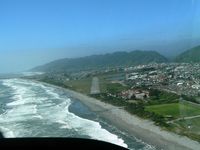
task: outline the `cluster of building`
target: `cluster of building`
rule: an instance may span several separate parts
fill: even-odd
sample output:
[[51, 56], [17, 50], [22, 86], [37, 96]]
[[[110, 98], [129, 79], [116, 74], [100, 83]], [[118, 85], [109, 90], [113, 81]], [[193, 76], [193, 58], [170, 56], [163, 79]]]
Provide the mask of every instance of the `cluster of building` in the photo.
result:
[[138, 99], [143, 99], [148, 96], [148, 92], [139, 92], [136, 90], [134, 91], [133, 89], [142, 89], [139, 87], [148, 87], [160, 89], [165, 90], [179, 94], [189, 95], [194, 96], [200, 96], [200, 64], [178, 63], [150, 63], [152, 64], [134, 66], [130, 67], [117, 67], [113, 69], [91, 70], [71, 73], [61, 73], [53, 74], [49, 73], [45, 75], [50, 79], [55, 80], [63, 81], [70, 80], [75, 80], [98, 75], [107, 75], [105, 79], [114, 83], [119, 83], [123, 85], [129, 85], [131, 90], [123, 91], [120, 96], [125, 99], [129, 99], [133, 96]]
[[120, 93], [119, 94], [120, 97], [126, 100], [132, 100], [130, 99], [134, 100], [136, 99], [143, 100], [149, 98], [149, 91], [143, 90], [133, 89], [129, 89], [131, 90], [127, 90], [123, 91]]
[[125, 68], [126, 74], [126, 80], [125, 82], [133, 87], [136, 87], [147, 86], [161, 89], [175, 92], [179, 94], [190, 95], [197, 96], [195, 95], [200, 95], [200, 64], [177, 63], [176, 63], [164, 63], [160, 64], [155, 64], [141, 65], [133, 67]]

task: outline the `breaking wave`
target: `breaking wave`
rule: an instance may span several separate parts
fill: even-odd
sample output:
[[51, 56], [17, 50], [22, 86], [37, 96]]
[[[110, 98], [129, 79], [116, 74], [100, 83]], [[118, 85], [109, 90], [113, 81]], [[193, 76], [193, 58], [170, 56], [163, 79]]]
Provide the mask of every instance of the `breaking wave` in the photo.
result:
[[[43, 85], [43, 84], [27, 80], [19, 79], [9, 79], [3, 80], [2, 84], [10, 89], [11, 101], [6, 102], [6, 111], [0, 115], [0, 128], [3, 132], [6, 137], [41, 137], [50, 136], [56, 131], [51, 128], [56, 128], [57, 132], [65, 130], [70, 132], [72, 131], [77, 134], [84, 137], [85, 136], [89, 137], [93, 139], [100, 140], [116, 144], [124, 147], [128, 147], [124, 140], [116, 135], [111, 133], [102, 127], [99, 122], [79, 117], [73, 113], [69, 112], [68, 109], [72, 102], [72, 100], [65, 95], [60, 95], [59, 90], [52, 87]], [[51, 133], [46, 132], [44, 133], [40, 130], [45, 130], [51, 132]]]

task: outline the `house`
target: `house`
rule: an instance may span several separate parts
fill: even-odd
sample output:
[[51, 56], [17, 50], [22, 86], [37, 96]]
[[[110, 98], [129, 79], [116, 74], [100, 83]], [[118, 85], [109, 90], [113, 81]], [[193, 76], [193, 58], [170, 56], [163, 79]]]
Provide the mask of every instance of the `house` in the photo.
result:
[[124, 99], [128, 100], [133, 99], [141, 99], [142, 100], [149, 97], [149, 91], [134, 89], [129, 90], [123, 91], [118, 95]]

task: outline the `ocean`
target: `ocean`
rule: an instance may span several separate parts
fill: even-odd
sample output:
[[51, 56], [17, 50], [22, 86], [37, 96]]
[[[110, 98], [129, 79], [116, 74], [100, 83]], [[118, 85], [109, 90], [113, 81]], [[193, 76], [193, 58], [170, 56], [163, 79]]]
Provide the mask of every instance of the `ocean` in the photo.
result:
[[65, 137], [86, 138], [100, 140], [108, 142], [122, 146], [130, 149], [143, 150], [155, 150], [155, 147], [148, 144], [137, 138], [133, 136], [128, 135], [128, 133], [123, 132], [108, 123], [93, 112], [86, 106], [79, 101], [70, 96], [66, 91], [56, 87], [28, 80], [22, 79], [12, 78], [14, 79], [0, 79], [0, 130], [6, 138], [25, 137]]

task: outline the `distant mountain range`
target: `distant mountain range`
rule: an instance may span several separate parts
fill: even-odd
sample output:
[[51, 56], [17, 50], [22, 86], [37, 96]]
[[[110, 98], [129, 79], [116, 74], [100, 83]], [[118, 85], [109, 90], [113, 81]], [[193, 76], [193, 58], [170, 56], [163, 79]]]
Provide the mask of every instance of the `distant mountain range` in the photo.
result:
[[159, 63], [168, 61], [168, 59], [157, 52], [153, 51], [145, 51], [135, 50], [137, 51], [125, 52], [119, 52], [111, 53], [103, 55], [94, 55], [85, 57], [77, 58], [67, 58], [54, 61], [44, 65], [32, 69], [32, 71], [54, 72], [66, 71], [67, 72], [85, 70], [95, 69], [102, 68], [126, 66], [134, 65], [151, 63], [155, 62]]
[[193, 48], [192, 48], [184, 52], [176, 57], [175, 61], [178, 62], [193, 63], [200, 62], [200, 46], [198, 46]]
[[[156, 63], [169, 62], [167, 58], [155, 51], [145, 51], [135, 50], [137, 51], [125, 52], [119, 52], [111, 53], [103, 55], [95, 55], [78, 58], [67, 58], [54, 61], [49, 63], [32, 69], [31, 71], [53, 72], [64, 72], [62, 71], [68, 72], [84, 70], [96, 69], [112, 67], [121, 67], [134, 65], [151, 63], [156, 62]], [[197, 46], [186, 51], [177, 56], [173, 61], [176, 62], [180, 62], [191, 63], [200, 62], [200, 46]]]

